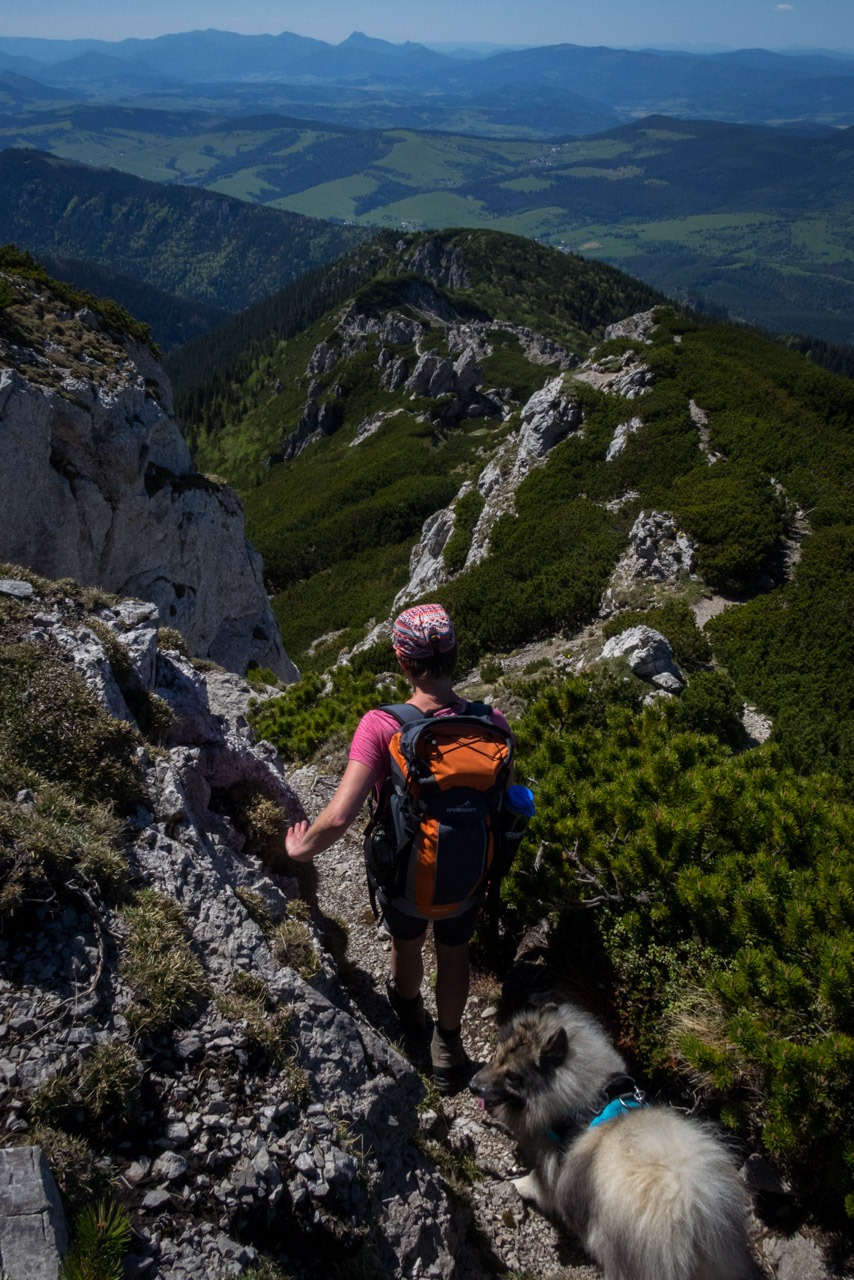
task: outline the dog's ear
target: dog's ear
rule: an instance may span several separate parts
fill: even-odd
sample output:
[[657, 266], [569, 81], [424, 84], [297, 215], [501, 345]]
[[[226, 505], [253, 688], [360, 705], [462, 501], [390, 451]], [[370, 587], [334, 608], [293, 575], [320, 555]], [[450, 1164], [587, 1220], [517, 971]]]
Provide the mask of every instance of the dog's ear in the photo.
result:
[[543, 1046], [540, 1057], [541, 1065], [556, 1069], [564, 1063], [569, 1050], [569, 1045], [567, 1033], [564, 1027], [560, 1026], [549, 1038]]

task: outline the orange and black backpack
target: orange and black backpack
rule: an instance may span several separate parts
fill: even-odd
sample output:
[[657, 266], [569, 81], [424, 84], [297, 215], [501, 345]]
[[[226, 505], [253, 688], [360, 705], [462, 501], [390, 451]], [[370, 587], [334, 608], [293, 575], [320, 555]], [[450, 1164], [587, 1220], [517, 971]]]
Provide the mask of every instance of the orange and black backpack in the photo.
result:
[[491, 720], [491, 707], [483, 703], [468, 703], [464, 714], [426, 714], [410, 704], [383, 705], [380, 709], [395, 718], [401, 726], [390, 741], [391, 770], [365, 834], [365, 859], [372, 905], [376, 913], [375, 892], [380, 887], [388, 899], [403, 898], [428, 920], [451, 916], [465, 900], [485, 888], [498, 849], [499, 819], [509, 779], [513, 753], [513, 735]]

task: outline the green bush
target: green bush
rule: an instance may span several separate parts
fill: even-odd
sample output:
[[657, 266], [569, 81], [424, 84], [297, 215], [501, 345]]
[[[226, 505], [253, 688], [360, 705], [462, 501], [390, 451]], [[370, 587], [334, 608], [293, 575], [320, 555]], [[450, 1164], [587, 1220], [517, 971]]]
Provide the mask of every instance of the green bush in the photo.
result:
[[485, 504], [485, 500], [477, 489], [473, 488], [456, 502], [454, 514], [454, 529], [443, 550], [443, 561], [446, 569], [451, 573], [457, 573], [463, 568], [471, 547], [473, 534], [479, 518]]
[[337, 740], [349, 741], [362, 714], [381, 703], [407, 701], [412, 689], [401, 675], [378, 684], [375, 676], [369, 672], [357, 674], [344, 667], [336, 667], [328, 679], [311, 674], [292, 686], [279, 698], [270, 699], [251, 713], [250, 719], [257, 735], [273, 744], [286, 760], [307, 760], [334, 735]]
[[[718, 738], [685, 730], [679, 702], [639, 712], [634, 694], [621, 681], [577, 679], [544, 691], [518, 724], [518, 776], [536, 779], [537, 812], [529, 839], [506, 883], [512, 905], [528, 919], [598, 901], [597, 924], [615, 970], [616, 1000], [643, 1055], [662, 1064], [674, 1043], [687, 1070], [717, 1096], [725, 1123], [751, 1133], [769, 1153], [795, 1172], [800, 1183], [854, 1213], [850, 1169], [854, 1156], [854, 1115], [848, 1082], [854, 1061], [854, 1016], [849, 996], [854, 966], [854, 810], [841, 783], [827, 776], [798, 779], [771, 745], [734, 757]], [[704, 702], [726, 703], [725, 692], [697, 676]], [[537, 868], [532, 854], [543, 841], [543, 853]]]
[[740, 689], [774, 719], [773, 740], [778, 743], [787, 762], [801, 774], [817, 769], [831, 769], [850, 782], [854, 779], [854, 637], [851, 602], [854, 597], [854, 526], [839, 526], [817, 530], [804, 544], [802, 558], [793, 581], [779, 589], [711, 619], [706, 629]]
[[749, 463], [732, 463], [720, 461], [713, 466], [699, 467], [677, 480], [671, 489], [667, 499], [682, 525], [697, 541], [696, 567], [707, 583], [720, 588], [737, 590], [748, 586], [783, 530], [782, 505], [771, 485], [768, 476]]

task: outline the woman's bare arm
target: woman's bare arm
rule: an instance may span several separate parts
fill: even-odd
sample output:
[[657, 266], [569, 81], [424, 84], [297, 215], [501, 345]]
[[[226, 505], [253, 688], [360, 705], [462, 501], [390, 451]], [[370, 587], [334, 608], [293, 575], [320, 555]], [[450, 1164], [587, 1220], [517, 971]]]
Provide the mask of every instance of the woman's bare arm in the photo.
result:
[[326, 807], [312, 824], [304, 821], [295, 824], [285, 832], [285, 846], [290, 857], [296, 862], [310, 862], [318, 855], [330, 847], [343, 835], [357, 817], [366, 798], [377, 780], [377, 771], [360, 762], [351, 760], [334, 795]]

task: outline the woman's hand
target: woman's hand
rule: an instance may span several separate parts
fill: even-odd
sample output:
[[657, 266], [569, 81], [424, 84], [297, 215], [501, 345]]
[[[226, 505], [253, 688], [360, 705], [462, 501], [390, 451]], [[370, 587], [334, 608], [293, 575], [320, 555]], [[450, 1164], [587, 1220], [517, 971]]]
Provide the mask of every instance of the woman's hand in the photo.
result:
[[300, 847], [310, 825], [308, 821], [303, 820], [288, 828], [285, 833], [285, 845], [287, 853], [296, 862], [310, 862], [313, 858], [313, 854], [310, 850], [300, 854]]

